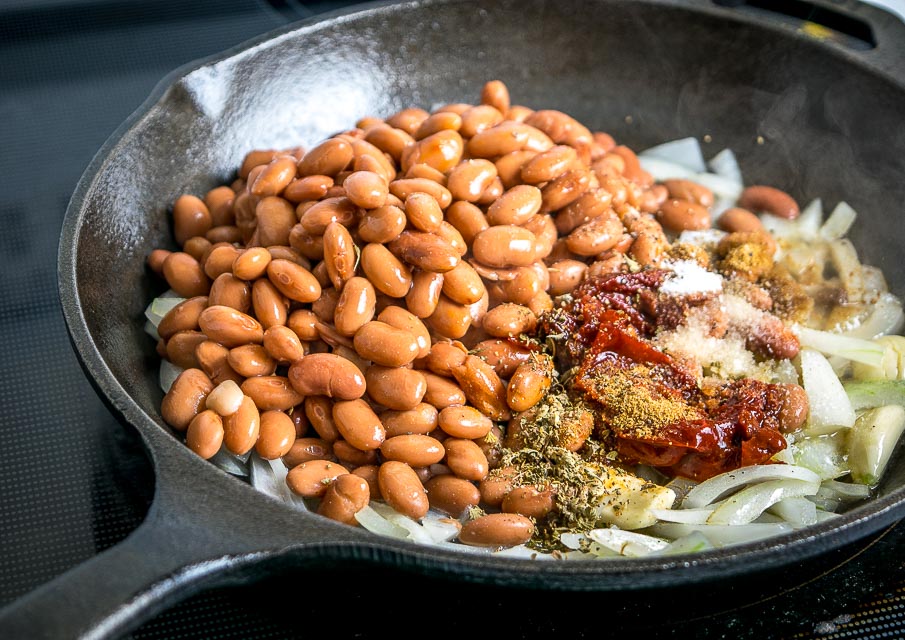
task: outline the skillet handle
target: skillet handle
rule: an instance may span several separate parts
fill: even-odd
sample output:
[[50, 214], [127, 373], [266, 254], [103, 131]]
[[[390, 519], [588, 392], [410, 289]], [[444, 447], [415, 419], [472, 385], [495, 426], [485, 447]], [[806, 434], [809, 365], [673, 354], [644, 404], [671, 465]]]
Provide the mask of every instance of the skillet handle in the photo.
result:
[[119, 637], [179, 600], [198, 590], [238, 561], [235, 557], [223, 554], [178, 518], [154, 506], [145, 521], [125, 540], [21, 598], [0, 611], [0, 636], [7, 638], [27, 638], [32, 640], [77, 638], [94, 639]]
[[[353, 537], [354, 533], [324, 531], [328, 525], [309, 517], [303, 523], [279, 505], [266, 500], [252, 487], [239, 484], [180, 445], [165, 455], [154, 456], [157, 480], [154, 499], [145, 521], [126, 539], [0, 610], [0, 638], [38, 640], [111, 640], [123, 636], [165, 609], [208, 586], [252, 579], [254, 565], [278, 558], [306, 559], [324, 556], [323, 539]], [[146, 435], [152, 440], [171, 438], [161, 430]], [[151, 451], [163, 448], [158, 443]]]
[[[855, 59], [862, 61], [901, 84], [905, 84], [905, 19], [890, 11], [861, 0], [795, 0], [791, 2], [773, 2], [761, 0], [692, 0], [692, 4], [701, 5], [706, 4], [740, 12], [746, 5], [757, 10], [747, 14], [753, 17], [767, 18], [774, 14], [777, 20], [789, 26], [789, 17], [818, 24], [832, 31], [846, 32], [865, 43], [865, 47], [850, 47], [835, 41], [832, 37], [822, 39]], [[820, 37], [820, 33], [814, 33], [814, 37]]]

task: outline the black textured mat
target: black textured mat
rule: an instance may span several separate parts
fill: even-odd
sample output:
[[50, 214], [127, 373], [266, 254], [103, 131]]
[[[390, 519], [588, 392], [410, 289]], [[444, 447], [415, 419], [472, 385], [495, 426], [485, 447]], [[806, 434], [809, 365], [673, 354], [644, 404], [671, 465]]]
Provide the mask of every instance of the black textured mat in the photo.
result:
[[[31, 0], [0, 9], [0, 231], [0, 455], [0, 607], [121, 540], [141, 522], [150, 500], [154, 478], [134, 434], [110, 416], [83, 374], [70, 347], [57, 301], [56, 256], [59, 230], [68, 197], [96, 149], [169, 71], [187, 62], [217, 52], [286, 23], [353, 3], [245, 0], [180, 2], [176, 0], [118, 1]], [[134, 639], [281, 638], [308, 636], [319, 631], [330, 637], [362, 638], [433, 634], [465, 636], [601, 638], [640, 630], [653, 637], [828, 639], [905, 638], [905, 524], [877, 536], [837, 552], [818, 566], [776, 586], [775, 597], [762, 601], [739, 587], [699, 594], [701, 598], [717, 599], [723, 614], [692, 620], [665, 602], [638, 602], [619, 612], [587, 595], [571, 597], [516, 593], [435, 581], [370, 567], [315, 567], [301, 574], [277, 576], [257, 584], [211, 589], [170, 608], [134, 632]]]

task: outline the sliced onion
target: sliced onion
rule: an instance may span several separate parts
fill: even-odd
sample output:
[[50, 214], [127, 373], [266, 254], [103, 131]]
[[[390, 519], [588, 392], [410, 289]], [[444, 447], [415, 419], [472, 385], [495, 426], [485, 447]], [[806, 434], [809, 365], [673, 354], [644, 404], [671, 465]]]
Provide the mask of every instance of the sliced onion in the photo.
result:
[[175, 380], [183, 370], [183, 369], [167, 360], [161, 360], [159, 371], [159, 384], [164, 393], [168, 393], [172, 385]]
[[692, 177], [692, 180], [710, 189], [717, 198], [733, 201], [737, 200], [745, 186], [740, 182], [736, 182], [719, 175], [711, 173], [701, 172]]
[[890, 293], [882, 293], [872, 307], [870, 314], [856, 327], [844, 332], [848, 336], [866, 339], [871, 339], [886, 335], [898, 334], [905, 325], [905, 316], [901, 299]]
[[421, 525], [434, 542], [448, 542], [455, 539], [461, 530], [461, 522], [439, 512], [429, 512], [424, 518]]
[[390, 522], [375, 510], [372, 506], [368, 505], [356, 513], [354, 517], [362, 527], [371, 532], [376, 534], [398, 539], [407, 539], [410, 533], [404, 528], [395, 523]]
[[662, 181], [670, 179], [694, 179], [697, 174], [697, 172], [677, 163], [652, 156], [644, 156], [643, 154], [638, 156], [641, 168], [651, 174], [655, 181]]
[[845, 202], [840, 201], [820, 228], [819, 235], [826, 240], [834, 240], [839, 239], [845, 236], [855, 221], [857, 216], [856, 211], [849, 205]]
[[834, 355], [872, 367], [879, 367], [884, 355], [884, 349], [882, 345], [868, 339], [859, 338], [843, 334], [812, 329], [807, 327], [797, 326], [795, 331], [802, 347], [815, 350], [827, 355]]
[[144, 313], [147, 319], [156, 327], [165, 315], [176, 306], [186, 299], [174, 294], [171, 296], [159, 297], [152, 300], [146, 308]]
[[861, 264], [855, 248], [851, 241], [846, 238], [830, 241], [829, 247], [831, 259], [839, 276], [840, 281], [846, 292], [848, 302], [853, 303], [863, 301], [865, 292], [864, 281], [861, 270]]
[[653, 555], [671, 555], [702, 552], [713, 548], [714, 546], [708, 538], [704, 534], [699, 531], [693, 531], [688, 534], [680, 537], [672, 541], [669, 545], [658, 552]]
[[690, 171], [697, 173], [707, 172], [707, 169], [699, 141], [693, 137], [687, 137], [666, 142], [644, 150], [638, 154], [640, 159], [644, 160], [652, 158], [667, 161], [683, 167]]
[[743, 184], [743, 175], [734, 152], [727, 147], [715, 155], [707, 164], [712, 172], [736, 183]]
[[707, 524], [695, 525], [672, 523], [664, 523], [655, 525], [649, 529], [650, 533], [669, 539], [677, 539], [697, 531], [701, 533], [715, 546], [723, 546], [750, 542], [783, 534], [793, 530], [792, 526], [787, 523], [757, 523], [741, 525], [711, 525]]
[[799, 353], [802, 381], [802, 385], [808, 397], [810, 410], [807, 428], [807, 433], [813, 435], [831, 433], [841, 428], [850, 428], [855, 423], [855, 413], [840, 380], [825, 356], [815, 350], [804, 348]]
[[714, 509], [702, 508], [704, 509], [650, 509], [649, 512], [659, 520], [666, 522], [672, 522], [688, 524], [702, 524], [707, 522], [709, 518], [713, 513]]
[[811, 525], [817, 523], [817, 508], [815, 503], [805, 497], [788, 497], [779, 501], [770, 508], [773, 513], [794, 526], [798, 527]]
[[669, 545], [668, 541], [661, 538], [656, 537], [631, 531], [626, 531], [614, 528], [604, 528], [602, 529], [595, 529], [588, 532], [588, 537], [606, 548], [629, 557], [636, 557], [646, 555], [652, 552], [660, 550]]
[[828, 435], [805, 437], [798, 440], [792, 445], [793, 453], [793, 464], [809, 469], [818, 475], [822, 481], [837, 478], [849, 472], [849, 467], [846, 460], [847, 452], [847, 445], [844, 431]]
[[223, 446], [216, 454], [208, 460], [222, 470], [233, 475], [243, 476], [249, 476], [249, 470], [246, 460], [234, 454]]
[[838, 498], [842, 500], [859, 500], [869, 498], [871, 493], [869, 485], [860, 484], [849, 482], [842, 482], [834, 480], [826, 480], [821, 485], [816, 495], [824, 497]]
[[706, 507], [725, 494], [746, 485], [754, 482], [783, 479], [801, 480], [807, 482], [819, 483], [820, 479], [814, 472], [803, 467], [777, 464], [753, 465], [720, 474], [702, 482], [689, 491], [682, 502], [683, 508], [695, 509]]
[[756, 519], [768, 508], [782, 499], [816, 494], [819, 487], [819, 480], [807, 481], [788, 479], [781, 479], [762, 482], [746, 488], [727, 499], [721, 506], [714, 510], [708, 521], [709, 524], [739, 525], [750, 523]]
[[160, 341], [160, 336], [157, 330], [157, 326], [150, 320], [146, 320], [144, 326], [144, 330], [150, 337], [156, 341]]

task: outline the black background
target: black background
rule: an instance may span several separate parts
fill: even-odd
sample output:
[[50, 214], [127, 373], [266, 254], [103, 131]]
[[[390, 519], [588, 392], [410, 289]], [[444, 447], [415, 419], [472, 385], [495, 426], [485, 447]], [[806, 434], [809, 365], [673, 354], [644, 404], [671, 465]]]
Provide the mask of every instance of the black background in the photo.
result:
[[[0, 607], [118, 542], [141, 523], [153, 490], [153, 474], [134, 433], [111, 417], [87, 381], [71, 349], [58, 305], [55, 253], [67, 200], [95, 151], [168, 72], [185, 63], [215, 53], [282, 25], [354, 4], [347, 2], [170, 0], [122, 1], [24, 0], [0, 8], [0, 382]], [[134, 631], [134, 638], [290, 638], [316, 633], [339, 638], [488, 635], [510, 638], [557, 637], [600, 638], [641, 632], [650, 637], [746, 638], [905, 638], [905, 524], [788, 572], [684, 593], [616, 597], [587, 594], [520, 593], [430, 580], [375, 567], [310, 567], [278, 575], [261, 582], [210, 589], [172, 607]]]

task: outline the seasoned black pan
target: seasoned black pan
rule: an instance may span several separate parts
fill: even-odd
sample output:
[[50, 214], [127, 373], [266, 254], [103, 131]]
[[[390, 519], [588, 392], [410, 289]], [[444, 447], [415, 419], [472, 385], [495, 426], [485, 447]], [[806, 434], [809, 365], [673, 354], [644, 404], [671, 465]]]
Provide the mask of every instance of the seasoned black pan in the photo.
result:
[[142, 329], [142, 311], [161, 285], [145, 268], [144, 258], [153, 248], [172, 245], [166, 205], [182, 192], [201, 192], [227, 181], [247, 149], [311, 144], [367, 115], [385, 115], [405, 106], [463, 101], [477, 95], [486, 79], [504, 80], [517, 103], [562, 110], [636, 148], [689, 135], [712, 140], [713, 149], [734, 148], [748, 180], [780, 185], [803, 201], [819, 195], [829, 204], [843, 198], [862, 213], [854, 239], [864, 261], [884, 268], [896, 294], [905, 294], [904, 231], [896, 217], [905, 198], [905, 27], [890, 14], [852, 2], [793, 3], [796, 11], [810, 12], [844, 35], [820, 39], [793, 26], [758, 8], [724, 7], [705, 0], [622, 1], [576, 0], [571, 2], [430, 0], [375, 6], [293, 26], [177, 72], [111, 137], [89, 166], [72, 199], [62, 230], [59, 258], [60, 294], [72, 341], [86, 371], [109, 407], [139, 434], [156, 468], [155, 498], [146, 521], [124, 541], [0, 612], [0, 636], [15, 638], [108, 637], [123, 633], [200, 587], [228, 580], [250, 580], [276, 569], [328, 562], [363, 562], [472, 583], [557, 592], [675, 589], [794, 565], [879, 531], [905, 514], [905, 455], [893, 459], [877, 499], [834, 520], [771, 540], [684, 557], [575, 563], [535, 562], [461, 554], [388, 539], [288, 508], [193, 455], [160, 420], [156, 354]]

